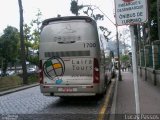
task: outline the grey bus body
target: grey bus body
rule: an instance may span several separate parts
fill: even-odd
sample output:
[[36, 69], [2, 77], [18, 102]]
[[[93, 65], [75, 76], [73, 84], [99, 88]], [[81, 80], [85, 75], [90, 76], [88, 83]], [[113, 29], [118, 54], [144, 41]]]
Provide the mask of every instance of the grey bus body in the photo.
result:
[[105, 58], [103, 45], [104, 35], [99, 35], [96, 23], [94, 20], [89, 17], [85, 16], [69, 16], [67, 17], [53, 18], [45, 20], [42, 24], [42, 28], [40, 38], [39, 56], [40, 58], [40, 89], [43, 94], [49, 96], [94, 96], [98, 94], [103, 94], [106, 90], [108, 81], [105, 76]]

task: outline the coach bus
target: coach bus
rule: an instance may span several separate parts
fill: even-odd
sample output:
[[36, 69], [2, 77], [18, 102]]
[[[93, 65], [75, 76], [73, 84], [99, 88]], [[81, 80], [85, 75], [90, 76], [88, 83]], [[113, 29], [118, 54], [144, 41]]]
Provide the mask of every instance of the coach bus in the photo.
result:
[[61, 96], [59, 97], [68, 96], [90, 96], [103, 95], [106, 90], [108, 82], [109, 82], [105, 74], [105, 59], [103, 43], [105, 39], [103, 34], [99, 34], [96, 22], [91, 18], [87, 16], [69, 16], [65, 17], [60, 17], [47, 19], [43, 21], [41, 29], [40, 40], [39, 52], [40, 66], [40, 89], [43, 94], [49, 96]]

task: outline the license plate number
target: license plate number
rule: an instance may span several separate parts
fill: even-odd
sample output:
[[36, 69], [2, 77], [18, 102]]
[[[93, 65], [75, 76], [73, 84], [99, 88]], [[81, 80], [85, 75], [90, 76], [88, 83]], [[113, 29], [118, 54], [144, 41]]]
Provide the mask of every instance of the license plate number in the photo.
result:
[[77, 88], [64, 87], [60, 88], [58, 88], [58, 91], [61, 92], [73, 92], [77, 91]]

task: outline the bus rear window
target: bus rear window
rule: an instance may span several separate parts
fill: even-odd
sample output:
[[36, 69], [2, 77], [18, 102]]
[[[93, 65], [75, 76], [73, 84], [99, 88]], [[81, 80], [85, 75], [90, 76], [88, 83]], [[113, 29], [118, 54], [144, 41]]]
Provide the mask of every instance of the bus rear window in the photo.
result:
[[41, 33], [41, 42], [58, 42], [77, 41], [94, 40], [95, 38], [95, 41], [98, 37], [97, 29], [96, 29], [95, 25], [92, 24], [84, 21], [62, 21], [64, 22], [60, 21], [62, 22], [53, 22], [44, 27]]

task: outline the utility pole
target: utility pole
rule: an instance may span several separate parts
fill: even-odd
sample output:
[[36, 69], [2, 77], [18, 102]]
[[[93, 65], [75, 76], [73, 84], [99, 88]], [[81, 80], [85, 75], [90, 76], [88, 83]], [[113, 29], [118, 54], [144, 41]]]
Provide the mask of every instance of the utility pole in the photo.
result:
[[160, 39], [160, 0], [157, 0], [157, 14], [158, 18], [157, 23], [158, 21], [158, 29], [159, 41]]
[[131, 39], [132, 43], [131, 41], [132, 45], [131, 43], [132, 47], [132, 63], [133, 69], [134, 83], [135, 97], [136, 110], [136, 114], [139, 115], [140, 113], [139, 98], [138, 83], [138, 77], [137, 73], [138, 73], [137, 69], [137, 65], [136, 52], [136, 44], [134, 43], [136, 43], [134, 31], [134, 27], [135, 26], [131, 25], [130, 26]]
[[118, 30], [118, 26], [116, 24], [116, 38], [117, 44], [117, 48], [118, 62], [118, 80], [121, 81], [122, 81], [121, 71], [120, 66], [121, 68], [120, 63], [120, 58], [119, 47], [119, 43]]

